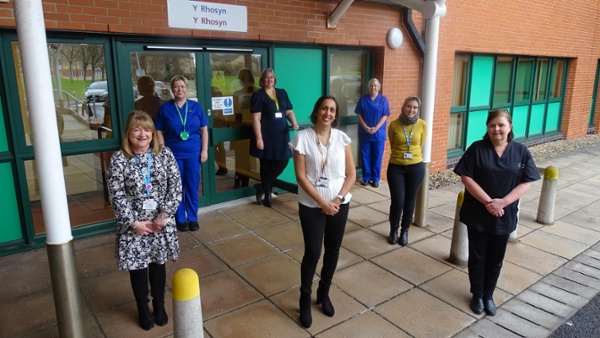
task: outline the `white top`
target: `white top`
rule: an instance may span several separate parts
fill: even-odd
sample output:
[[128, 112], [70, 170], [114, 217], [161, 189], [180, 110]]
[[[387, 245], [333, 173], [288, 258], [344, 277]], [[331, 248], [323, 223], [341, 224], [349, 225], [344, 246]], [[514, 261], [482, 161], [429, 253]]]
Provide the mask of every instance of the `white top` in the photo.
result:
[[[308, 128], [298, 132], [289, 144], [292, 149], [305, 156], [306, 170], [307, 179], [314, 185], [320, 196], [327, 200], [332, 200], [338, 196], [342, 187], [346, 177], [345, 164], [345, 146], [351, 143], [351, 139], [343, 132], [332, 127], [330, 137], [327, 145], [323, 145], [318, 142], [317, 135], [313, 128]], [[305, 192], [299, 184], [298, 195], [298, 199], [300, 204], [310, 207], [318, 208], [321, 206]], [[328, 187], [317, 186], [317, 181], [319, 177], [324, 177], [328, 179], [329, 183]], [[322, 173], [322, 167], [325, 160], [326, 163]]]

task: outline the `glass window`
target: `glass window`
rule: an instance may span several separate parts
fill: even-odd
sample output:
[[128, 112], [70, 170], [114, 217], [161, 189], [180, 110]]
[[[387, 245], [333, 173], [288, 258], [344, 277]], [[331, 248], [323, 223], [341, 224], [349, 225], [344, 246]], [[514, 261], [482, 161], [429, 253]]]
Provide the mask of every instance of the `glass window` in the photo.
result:
[[522, 59], [518, 61], [517, 72], [515, 84], [514, 102], [529, 101], [531, 98], [531, 87], [533, 64], [533, 60], [529, 59]]
[[499, 56], [497, 59], [496, 64], [494, 84], [494, 94], [493, 103], [494, 105], [505, 104], [510, 103], [511, 94], [510, 96], [512, 78], [513, 68], [513, 57], [505, 56]]
[[[71, 226], [76, 227], [108, 220], [114, 219], [114, 212], [110, 205], [105, 182], [105, 173], [113, 152], [102, 152], [63, 157], [63, 168]], [[35, 165], [35, 160], [24, 161], [35, 234], [45, 233], [45, 226], [41, 208], [40, 193], [37, 171]]]
[[366, 86], [366, 70], [367, 56], [363, 53], [353, 53], [345, 52], [343, 53], [332, 53], [330, 62], [329, 93], [336, 98], [340, 106], [340, 116], [353, 116], [357, 101], [363, 93]]
[[[102, 133], [101, 126], [109, 124], [110, 119], [109, 108], [109, 88], [107, 83], [104, 46], [100, 44], [84, 44], [50, 43], [48, 49], [54, 93], [54, 111], [56, 115], [60, 143], [98, 139], [100, 137], [112, 137], [112, 133]], [[26, 145], [32, 145], [32, 138], [27, 105], [25, 85], [22, 73], [22, 67], [18, 43], [12, 42], [12, 49], [17, 77], [17, 88], [19, 95]]]
[[453, 85], [452, 106], [466, 106], [466, 98], [467, 78], [469, 62], [469, 56], [455, 56], [454, 72]]
[[545, 59], [538, 59], [537, 64], [537, 68], [536, 77], [534, 85], [534, 101], [540, 101], [546, 99], [547, 89], [546, 87], [548, 75], [549, 59], [543, 58]]
[[448, 137], [448, 150], [462, 149], [463, 132], [464, 124], [464, 113], [450, 114], [449, 132]]
[[551, 98], [560, 98], [562, 94], [562, 88], [564, 80], [566, 67], [566, 60], [554, 60], [554, 64], [552, 70], [550, 81], [550, 85], [549, 89]]

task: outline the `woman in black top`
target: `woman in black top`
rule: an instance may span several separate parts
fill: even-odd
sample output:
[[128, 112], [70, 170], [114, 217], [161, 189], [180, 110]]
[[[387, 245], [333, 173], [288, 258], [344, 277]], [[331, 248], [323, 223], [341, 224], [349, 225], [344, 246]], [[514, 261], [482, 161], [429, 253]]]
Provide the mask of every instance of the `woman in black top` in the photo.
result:
[[473, 296], [470, 305], [474, 313], [479, 314], [485, 309], [487, 314], [493, 316], [496, 312], [493, 295], [502, 265], [510, 233], [516, 229], [519, 198], [529, 190], [531, 182], [540, 179], [536, 166], [530, 153], [524, 145], [512, 141], [514, 137], [511, 117], [505, 109], [494, 109], [489, 112], [487, 120], [487, 132], [482, 140], [473, 143], [464, 154], [454, 170], [459, 175], [466, 189], [465, 196], [460, 212], [460, 221], [468, 226], [469, 256], [468, 263], [470, 290]]
[[273, 69], [268, 68], [263, 71], [259, 82], [262, 89], [252, 95], [251, 102], [251, 111], [253, 115], [253, 132], [250, 145], [250, 154], [260, 159], [260, 174], [262, 184], [255, 185], [257, 203], [261, 204], [261, 199], [264, 193], [264, 206], [272, 207], [271, 193], [273, 183], [286, 167], [292, 154], [288, 144], [290, 140], [287, 121], [289, 120], [295, 131], [299, 128], [293, 111], [293, 107], [285, 90], [275, 88], [276, 78]]

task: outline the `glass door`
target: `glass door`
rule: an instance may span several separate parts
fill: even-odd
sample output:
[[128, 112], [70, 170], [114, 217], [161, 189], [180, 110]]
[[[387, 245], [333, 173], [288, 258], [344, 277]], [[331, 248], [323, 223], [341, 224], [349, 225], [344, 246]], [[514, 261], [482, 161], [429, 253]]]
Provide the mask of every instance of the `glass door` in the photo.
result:
[[148, 46], [141, 43], [118, 43], [120, 86], [133, 88], [132, 95], [121, 102], [121, 124], [125, 121], [128, 112], [134, 109], [144, 110], [154, 115], [160, 105], [172, 99], [170, 80], [174, 75], [184, 75], [188, 80], [188, 99], [196, 101], [201, 105], [209, 120], [209, 132], [208, 159], [202, 166], [200, 175], [199, 206], [205, 206], [246, 196], [253, 194], [252, 187], [259, 175], [257, 160], [249, 156], [249, 140], [252, 130], [251, 125], [250, 98], [253, 92], [258, 89], [258, 81], [265, 59], [266, 51], [262, 50], [258, 52], [248, 49], [238, 50], [227, 47], [227, 52], [207, 52], [212, 48], [204, 47], [192, 48], [156, 45]]

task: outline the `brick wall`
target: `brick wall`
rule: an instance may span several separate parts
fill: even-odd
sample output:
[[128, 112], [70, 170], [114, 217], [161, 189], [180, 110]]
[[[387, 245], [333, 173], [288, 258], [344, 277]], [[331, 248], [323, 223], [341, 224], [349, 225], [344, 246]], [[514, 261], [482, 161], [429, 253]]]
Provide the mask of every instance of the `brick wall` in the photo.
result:
[[[382, 83], [382, 91], [390, 101], [392, 113], [391, 119], [397, 118], [404, 96], [421, 94], [422, 60], [402, 23], [401, 9], [397, 6], [387, 6], [373, 3], [357, 2], [352, 5], [333, 30], [326, 29], [326, 15], [340, 1], [294, 0], [212, 0], [211, 2], [248, 6], [248, 33], [176, 29], [168, 28], [166, 0], [44, 0], [43, 5], [47, 29], [115, 33], [199, 37], [222, 39], [237, 39], [257, 41], [289, 41], [293, 42], [377, 47], [374, 54], [375, 67], [374, 74]], [[441, 21], [440, 40], [433, 131], [431, 173], [445, 169], [450, 105], [451, 101], [454, 55], [459, 52], [526, 55], [565, 57], [570, 59], [562, 128], [565, 138], [577, 138], [585, 135], [597, 62], [600, 57], [600, 1], [578, 0], [519, 0], [503, 1], [481, 0], [447, 0], [447, 14]], [[385, 41], [388, 28], [398, 27], [404, 32], [404, 43], [398, 50], [387, 48]], [[13, 3], [0, 3], [0, 27], [15, 27]], [[419, 13], [413, 11], [413, 19], [418, 30], [424, 30], [424, 23]], [[600, 119], [600, 109], [596, 108], [596, 124]], [[388, 147], [384, 159], [387, 163]]]

